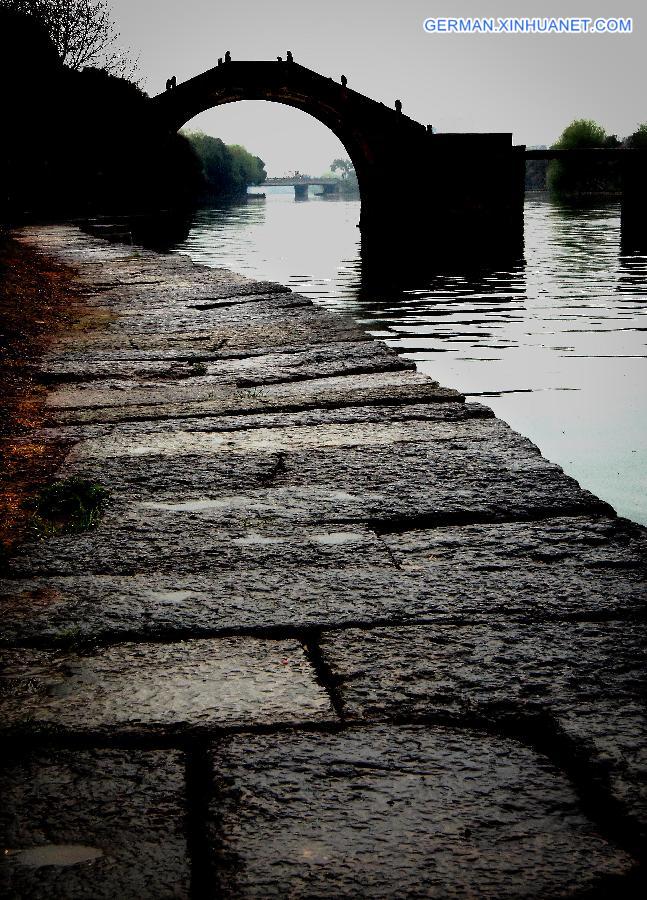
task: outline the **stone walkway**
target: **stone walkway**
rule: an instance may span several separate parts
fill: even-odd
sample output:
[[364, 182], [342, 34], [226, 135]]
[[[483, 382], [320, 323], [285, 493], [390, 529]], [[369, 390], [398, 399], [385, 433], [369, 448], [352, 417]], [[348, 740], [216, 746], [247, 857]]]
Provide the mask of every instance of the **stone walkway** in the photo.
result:
[[59, 478], [77, 476], [105, 486], [110, 495], [98, 528], [25, 545], [2, 583], [4, 745], [7, 752], [0, 811], [6, 849], [0, 885], [11, 898], [472, 898], [643, 897], [641, 870], [647, 827], [645, 675], [645, 530], [624, 520], [540, 455], [536, 447], [482, 407], [424, 377], [352, 323], [277, 285], [194, 265], [189, 259], [103, 243], [65, 226], [24, 230], [20, 239], [78, 270], [78, 286], [101, 328], [76, 330], [56, 341], [43, 367], [52, 427], [45, 434], [71, 443]]

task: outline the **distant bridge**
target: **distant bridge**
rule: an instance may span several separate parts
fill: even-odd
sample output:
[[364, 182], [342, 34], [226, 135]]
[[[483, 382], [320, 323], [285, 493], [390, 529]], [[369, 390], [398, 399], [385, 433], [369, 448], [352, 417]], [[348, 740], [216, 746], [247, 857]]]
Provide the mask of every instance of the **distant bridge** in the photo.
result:
[[307, 199], [309, 187], [321, 187], [323, 196], [330, 196], [339, 193], [340, 179], [326, 177], [316, 178], [304, 176], [297, 175], [281, 177], [268, 178], [263, 182], [263, 186], [293, 186], [296, 199]]
[[[293, 62], [275, 61], [225, 62], [151, 99], [151, 109], [163, 131], [177, 130], [202, 111], [219, 105], [247, 100], [264, 100], [285, 104], [304, 111], [326, 125], [340, 140], [355, 168], [361, 199], [360, 225], [363, 247], [386, 245], [390, 251], [407, 248], [429, 260], [455, 255], [462, 259], [479, 253], [491, 259], [492, 251], [521, 252], [523, 241], [523, 207], [526, 158], [539, 158], [536, 153], [556, 151], [526, 151], [525, 146], [513, 146], [511, 133], [463, 134], [438, 133], [406, 116], [398, 100], [392, 109], [341, 84]], [[647, 166], [641, 163], [645, 156], [623, 156], [623, 226], [644, 239], [647, 235], [644, 211], [647, 207]], [[599, 151], [608, 154], [622, 151]]]

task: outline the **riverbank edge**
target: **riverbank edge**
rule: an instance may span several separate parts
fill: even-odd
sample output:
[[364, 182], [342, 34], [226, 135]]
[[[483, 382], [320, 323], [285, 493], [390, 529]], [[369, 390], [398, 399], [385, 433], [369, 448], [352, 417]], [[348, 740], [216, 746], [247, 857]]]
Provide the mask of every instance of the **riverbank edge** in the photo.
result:
[[[113, 490], [105, 519], [95, 531], [23, 547], [1, 589], [11, 680], [3, 733], [29, 762], [16, 761], [9, 778], [7, 811], [18, 809], [34, 844], [46, 819], [50, 835], [76, 835], [78, 844], [103, 844], [114, 862], [50, 873], [68, 883], [68, 896], [87, 894], [88, 880], [124, 890], [120, 879], [150, 879], [150, 895], [206, 896], [216, 882], [234, 897], [243, 877], [252, 893], [271, 883], [287, 894], [297, 857], [306, 881], [324, 871], [326, 886], [342, 897], [380, 879], [394, 896], [415, 870], [418, 885], [435, 877], [428, 855], [455, 859], [442, 876], [457, 897], [470, 890], [493, 898], [536, 877], [554, 894], [567, 883], [639, 897], [635, 863], [644, 852], [644, 806], [634, 757], [644, 733], [632, 714], [639, 692], [627, 673], [640, 657], [637, 633], [646, 612], [637, 581], [646, 531], [623, 521], [485, 409], [425, 377], [341, 315], [329, 313], [283, 288], [134, 248], [108, 245], [65, 229], [25, 231], [21, 238], [77, 267], [83, 301], [105, 312], [102, 327], [54, 342], [42, 370], [50, 385], [47, 433], [67, 432], [74, 446], [58, 476], [102, 475]], [[416, 833], [398, 832], [397, 819], [381, 819], [364, 868], [345, 855], [371, 803], [353, 800], [369, 769], [388, 808], [417, 810]], [[89, 791], [75, 806], [59, 795], [32, 815], [25, 804], [34, 770], [58, 784], [57, 766]], [[446, 787], [428, 797], [401, 787], [405, 763], [416, 752], [420, 770], [468, 787], [463, 802], [447, 805]], [[122, 799], [130, 848], [100, 830], [94, 799], [98, 777], [103, 792]], [[159, 808], [160, 792], [175, 828], [173, 852], [139, 859], [131, 848], [162, 846], [149, 811]], [[327, 823], [328, 862], [296, 855], [313, 813]], [[274, 820], [245, 805], [245, 797], [261, 796], [265, 777], [289, 814]], [[326, 783], [331, 759], [351, 794], [312, 794], [310, 782]], [[552, 814], [548, 855], [527, 821], [533, 803], [539, 805], [538, 829]], [[281, 773], [292, 758], [305, 783], [297, 793]], [[152, 756], [166, 783], [151, 787], [145, 780]], [[124, 764], [149, 793], [124, 790]], [[481, 857], [493, 827], [504, 829], [512, 828]], [[606, 675], [601, 688], [589, 674], [590, 662]], [[285, 831], [278, 849], [270, 839], [279, 823]], [[211, 693], [205, 702], [198, 685], [207, 676]], [[151, 675], [142, 693], [137, 679], [142, 668]], [[248, 689], [261, 678], [262, 702]], [[431, 843], [421, 857], [419, 834]], [[14, 884], [30, 884], [21, 869]]]

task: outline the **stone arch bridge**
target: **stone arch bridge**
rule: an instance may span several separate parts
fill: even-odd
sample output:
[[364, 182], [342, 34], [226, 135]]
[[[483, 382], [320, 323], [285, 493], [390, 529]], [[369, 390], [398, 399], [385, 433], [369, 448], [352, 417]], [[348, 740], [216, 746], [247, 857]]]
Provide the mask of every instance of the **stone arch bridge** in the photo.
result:
[[[360, 226], [363, 248], [410, 249], [430, 259], [441, 255], [492, 254], [493, 249], [507, 255], [520, 253], [523, 245], [523, 209], [526, 147], [513, 145], [511, 133], [461, 134], [438, 134], [399, 111], [367, 97], [338, 82], [293, 62], [271, 61], [234, 61], [221, 64], [151, 99], [151, 106], [163, 130], [177, 130], [201, 112], [216, 106], [246, 100], [261, 100], [287, 104], [318, 119], [339, 138], [356, 170], [361, 198]], [[626, 194], [636, 195], [635, 176]]]

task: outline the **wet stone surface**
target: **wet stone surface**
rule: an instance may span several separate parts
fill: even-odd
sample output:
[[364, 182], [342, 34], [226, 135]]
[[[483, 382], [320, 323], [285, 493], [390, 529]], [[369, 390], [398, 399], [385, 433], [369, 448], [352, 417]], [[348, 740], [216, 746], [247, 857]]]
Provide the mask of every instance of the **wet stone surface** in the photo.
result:
[[279, 737], [237, 737], [218, 747], [212, 754], [216, 791], [212, 806], [211, 835], [214, 897], [351, 897], [524, 898], [575, 897], [631, 870], [632, 860], [605, 840], [580, 810], [570, 782], [546, 759], [514, 741], [467, 729], [434, 728], [391, 728], [381, 726], [333, 735], [286, 734]]
[[140, 439], [145, 435], [169, 435], [177, 431], [196, 433], [252, 431], [279, 428], [309, 427], [327, 425], [380, 424], [418, 422], [439, 422], [456, 423], [474, 419], [493, 418], [492, 410], [479, 404], [451, 402], [394, 405], [352, 406], [335, 409], [317, 408], [284, 412], [255, 412], [239, 415], [210, 417], [203, 416], [116, 423], [92, 423], [43, 428], [43, 434], [51, 439], [58, 439], [64, 435], [73, 441], [105, 441], [108, 437], [116, 440]]
[[183, 900], [190, 897], [190, 873], [185, 832], [185, 756], [175, 751], [73, 750], [14, 752], [5, 746], [5, 759], [0, 779], [2, 798], [0, 818], [4, 857], [0, 864], [0, 885], [4, 897], [64, 900], [133, 898], [177, 898]]
[[110, 494], [96, 527], [72, 535], [37, 529], [10, 562], [0, 582], [2, 737], [10, 756], [0, 813], [6, 849], [2, 888], [7, 897], [323, 897], [642, 898], [633, 864], [644, 859], [647, 820], [645, 687], [645, 530], [622, 520], [484, 407], [425, 377], [354, 323], [278, 285], [196, 265], [187, 257], [104, 242], [67, 226], [22, 229], [19, 238], [75, 269], [80, 313], [51, 345], [40, 376], [48, 392], [47, 425], [37, 437], [70, 449], [56, 478], [82, 478]]
[[[601, 619], [645, 614], [646, 599], [643, 580], [631, 573], [597, 572], [574, 567], [567, 573], [547, 572], [545, 566], [476, 573], [447, 566], [438, 568], [433, 576], [403, 575], [388, 556], [365, 565], [362, 555], [341, 569], [335, 545], [304, 547], [301, 552], [316, 551], [318, 566], [291, 568], [289, 578], [279, 564], [285, 545], [280, 542], [258, 546], [258, 557], [246, 541], [239, 556], [232, 547], [214, 574], [152, 571], [128, 576], [85, 574], [0, 581], [0, 610], [3, 622], [3, 643], [29, 642], [102, 639], [107, 636], [148, 638], [160, 635], [195, 636], [253, 630], [268, 631], [318, 627], [336, 627], [442, 621], [452, 623], [503, 617], [529, 623], [558, 617], [562, 622], [584, 616]], [[236, 568], [253, 553], [251, 567]], [[352, 548], [352, 542], [339, 548], [343, 554]], [[233, 568], [225, 569], [227, 559]]]
[[[108, 325], [100, 331], [86, 332], [57, 341], [56, 348], [64, 352], [71, 348], [84, 348], [87, 353], [116, 351], [119, 355], [136, 346], [138, 356], [143, 353], [148, 357], [151, 353], [192, 354], [217, 354], [244, 355], [263, 347], [264, 352], [271, 348], [329, 345], [333, 339], [342, 342], [367, 340], [359, 327], [341, 318], [315, 316], [294, 318], [290, 323], [273, 322], [271, 316], [274, 305], [268, 302], [265, 306], [266, 317], [253, 320], [246, 318], [242, 311], [236, 317], [230, 313], [228, 322], [210, 326], [174, 327], [172, 322], [161, 317], [144, 325], [139, 321], [139, 317], [131, 317], [129, 328], [123, 320], [119, 326]], [[258, 311], [259, 304], [248, 304]]]
[[[181, 456], [199, 454], [206, 458], [223, 454], [282, 453], [287, 458], [289, 452], [344, 449], [352, 451], [358, 448], [385, 447], [399, 451], [403, 449], [447, 451], [468, 451], [529, 458], [535, 463], [538, 458], [538, 449], [527, 440], [515, 434], [499, 420], [485, 418], [474, 421], [438, 420], [343, 422], [332, 421], [313, 424], [307, 421], [294, 425], [277, 423], [268, 428], [261, 417], [254, 427], [244, 429], [240, 432], [219, 430], [219, 420], [214, 420], [209, 427], [199, 428], [200, 420], [179, 424], [171, 431], [141, 425], [117, 426], [93, 438], [89, 435], [68, 455], [66, 468], [86, 462], [102, 461], [115, 457], [125, 466], [129, 457]], [[412, 448], [393, 447], [398, 444], [417, 445]], [[339, 461], [340, 471], [344, 461], [343, 456]]]
[[158, 510], [145, 510], [142, 515], [120, 515], [118, 511], [99, 527], [85, 534], [58, 537], [34, 547], [26, 546], [23, 554], [14, 560], [10, 571], [14, 574], [41, 574], [82, 575], [86, 573], [124, 575], [141, 573], [206, 575], [222, 572], [257, 570], [257, 578], [262, 579], [262, 572], [268, 570], [285, 572], [295, 568], [365, 568], [394, 567], [387, 547], [365, 526], [331, 525], [327, 527], [277, 526], [260, 521], [256, 527], [220, 528], [207, 518], [184, 516]]
[[392, 403], [457, 402], [464, 398], [455, 391], [441, 387], [436, 382], [404, 372], [397, 375], [387, 372], [360, 376], [349, 376], [254, 386], [238, 386], [232, 383], [209, 382], [203, 379], [201, 383], [173, 382], [164, 381], [144, 389], [135, 383], [98, 385], [93, 382], [86, 387], [70, 386], [58, 388], [49, 396], [48, 409], [53, 422], [64, 424], [135, 421], [151, 419], [225, 415], [283, 411]]
[[320, 722], [335, 720], [326, 692], [316, 684], [313, 670], [297, 640], [270, 641], [247, 638], [224, 638], [216, 640], [196, 640], [170, 644], [129, 643], [78, 652], [54, 651], [4, 651], [1, 656], [4, 717], [3, 728], [12, 732], [65, 732], [70, 734], [128, 732], [151, 730], [177, 732], [265, 723]]
[[[410, 510], [400, 514], [412, 516], [420, 506], [418, 480], [424, 478], [429, 492], [424, 500], [427, 510], [433, 513], [434, 503], [462, 508], [469, 502], [475, 511], [482, 500], [486, 509], [497, 503], [497, 492], [527, 491], [526, 511], [549, 502], [567, 509], [574, 505], [584, 509], [605, 508], [558, 468], [544, 461], [530, 443], [490, 424], [496, 419], [472, 423], [406, 423], [380, 426], [369, 424], [248, 430], [239, 434], [177, 431], [171, 434], [113, 435], [82, 443], [71, 451], [59, 477], [78, 476], [110, 485], [111, 496], [172, 502], [178, 497], [198, 499], [219, 498], [271, 486], [287, 488], [306, 486], [342, 491], [347, 494], [380, 493], [386, 516], [393, 516], [406, 491]], [[521, 497], [517, 501], [517, 512], [522, 512]]]
[[509, 571], [511, 566], [528, 568], [536, 564], [568, 576], [568, 567], [573, 565], [604, 569], [634, 569], [645, 578], [647, 563], [647, 533], [644, 529], [626, 520], [606, 516], [590, 517], [577, 516], [568, 518], [554, 517], [544, 521], [464, 525], [459, 527], [409, 531], [382, 535], [398, 563], [408, 571], [427, 571], [432, 573], [438, 565], [469, 567], [474, 571]]
[[113, 354], [94, 355], [90, 357], [74, 355], [52, 359], [43, 365], [43, 378], [49, 383], [91, 381], [108, 378], [117, 380], [150, 379], [197, 378], [196, 367], [205, 367], [208, 376], [250, 386], [276, 382], [340, 376], [355, 371], [370, 372], [413, 369], [413, 364], [401, 359], [392, 350], [381, 344], [362, 341], [324, 345], [316, 349], [302, 348], [291, 351], [288, 346], [279, 353], [259, 353], [246, 357], [231, 359], [186, 360], [169, 358], [160, 360], [150, 359], [115, 359]]
[[547, 713], [562, 731], [589, 751], [593, 760], [610, 771], [611, 789], [627, 804], [627, 810], [647, 830], [647, 709], [644, 676], [647, 669], [647, 625], [643, 622], [608, 622], [519, 624], [498, 623], [492, 624], [444, 625], [343, 632], [325, 635], [322, 641], [323, 656], [342, 698], [344, 715], [351, 719], [365, 719], [442, 714], [461, 718], [477, 715], [495, 720], [521, 721], [539, 711]]

